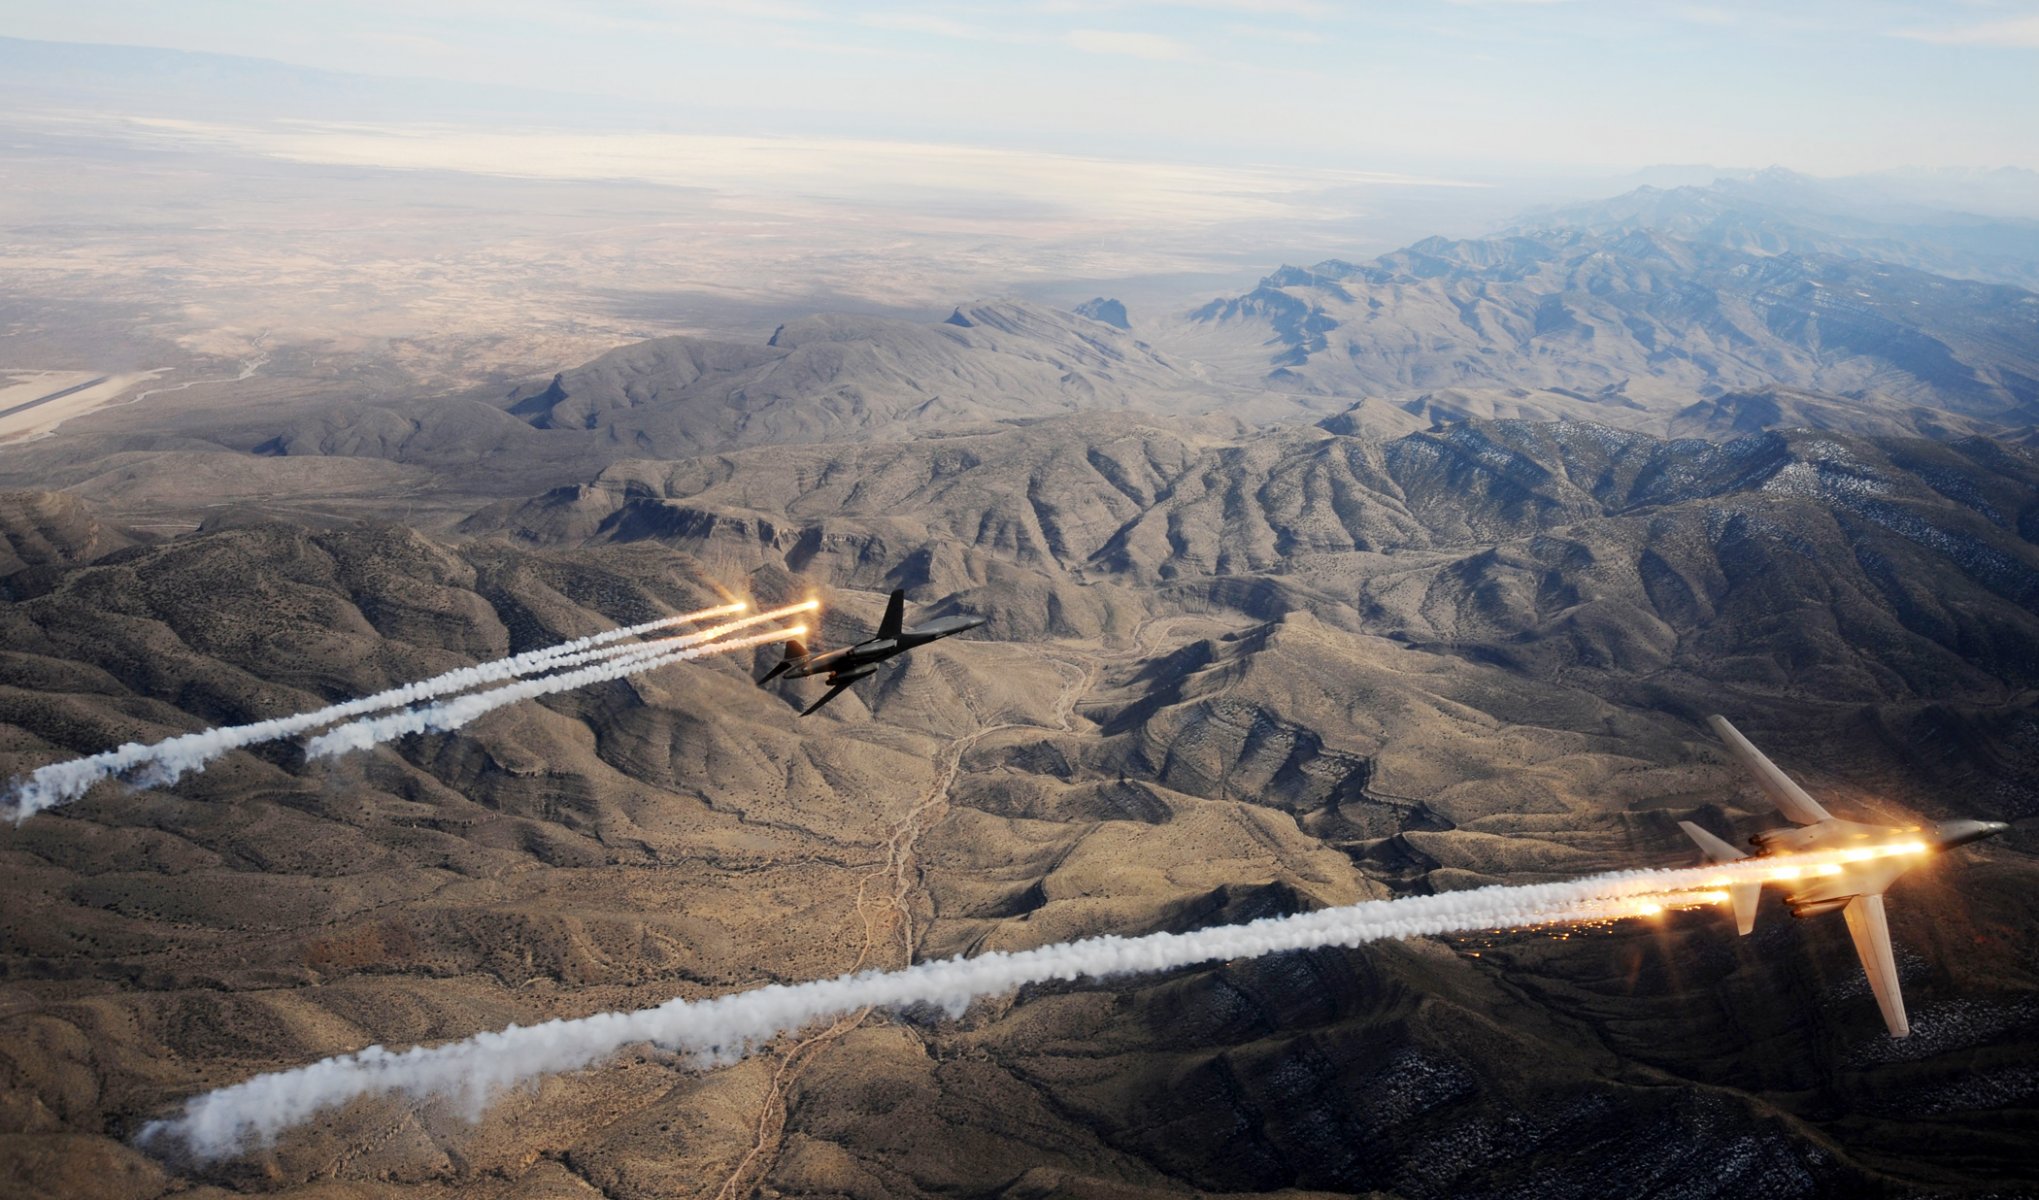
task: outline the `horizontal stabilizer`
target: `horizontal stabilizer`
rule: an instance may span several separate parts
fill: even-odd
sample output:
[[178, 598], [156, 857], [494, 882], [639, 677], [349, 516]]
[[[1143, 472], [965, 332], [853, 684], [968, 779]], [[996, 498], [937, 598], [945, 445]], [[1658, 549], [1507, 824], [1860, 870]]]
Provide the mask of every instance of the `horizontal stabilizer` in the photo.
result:
[[[1744, 936], [1752, 932], [1760, 899], [1760, 881], [1728, 884], [1727, 890], [1733, 909], [1739, 933]], [[1680, 821], [1680, 826], [1699, 847], [1710, 862], [1725, 863], [1747, 857], [1729, 844], [1706, 830], [1689, 821]]]
[[1730, 862], [1746, 856], [1715, 835], [1689, 821], [1679, 821], [1680, 827], [1701, 849], [1708, 861], [1718, 863]]

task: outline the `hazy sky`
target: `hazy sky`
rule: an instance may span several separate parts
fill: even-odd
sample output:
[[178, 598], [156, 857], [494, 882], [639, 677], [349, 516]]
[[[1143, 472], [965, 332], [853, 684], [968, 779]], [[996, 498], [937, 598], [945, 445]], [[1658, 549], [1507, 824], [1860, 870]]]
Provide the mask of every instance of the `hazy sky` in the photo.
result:
[[1668, 162], [1787, 166], [1828, 174], [1906, 165], [2039, 165], [2039, 0], [1921, 3], [1845, 0], [1657, 4], [1628, 0], [1430, 0], [1404, 3], [1289, 0], [947, 0], [940, 3], [627, 3], [616, 0], [363, 0], [321, 5], [254, 0], [10, 0], [0, 12], [0, 32], [19, 37], [160, 46], [265, 57], [308, 66], [600, 93], [642, 100], [645, 120], [683, 129], [775, 134], [847, 133], [1238, 162], [1430, 168], [1627, 167]]

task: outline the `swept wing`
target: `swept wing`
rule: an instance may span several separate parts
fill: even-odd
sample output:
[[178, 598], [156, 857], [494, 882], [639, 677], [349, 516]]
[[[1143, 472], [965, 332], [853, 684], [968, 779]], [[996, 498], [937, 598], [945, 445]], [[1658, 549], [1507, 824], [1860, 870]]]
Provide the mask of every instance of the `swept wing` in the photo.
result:
[[1801, 825], [1811, 825], [1834, 819], [1825, 809], [1770, 760], [1722, 716], [1715, 715], [1708, 718], [1711, 726], [1755, 777], [1782, 815]]
[[1881, 893], [1855, 896], [1844, 907], [1843, 914], [1869, 983], [1892, 1037], [1906, 1038], [1910, 1033], [1900, 987]]

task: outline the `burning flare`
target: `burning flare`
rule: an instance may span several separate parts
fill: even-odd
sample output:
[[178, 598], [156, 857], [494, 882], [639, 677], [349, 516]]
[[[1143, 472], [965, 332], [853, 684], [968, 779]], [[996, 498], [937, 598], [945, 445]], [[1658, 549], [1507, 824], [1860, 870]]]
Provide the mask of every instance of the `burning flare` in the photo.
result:
[[[1318, 947], [1350, 947], [1384, 939], [1558, 926], [1720, 903], [1723, 884], [1782, 877], [1783, 862], [1747, 860], [1695, 868], [1615, 872], [1559, 883], [1491, 887], [1378, 901], [1185, 933], [1100, 937], [1017, 952], [995, 952], [791, 985], [776, 984], [712, 998], [674, 999], [656, 1007], [508, 1028], [437, 1046], [394, 1051], [377, 1046], [298, 1068], [261, 1075], [187, 1101], [180, 1116], [150, 1123], [139, 1136], [143, 1143], [177, 1142], [202, 1159], [218, 1158], [262, 1142], [322, 1112], [365, 1096], [388, 1095], [457, 1100], [476, 1116], [500, 1090], [552, 1073], [585, 1068], [634, 1043], [651, 1042], [715, 1062], [736, 1059], [767, 1038], [870, 1006], [897, 1008], [930, 1003], [958, 1016], [975, 1000], [1045, 981], [1092, 980]], [[1794, 865], [1816, 865], [1828, 855], [1793, 855]]]

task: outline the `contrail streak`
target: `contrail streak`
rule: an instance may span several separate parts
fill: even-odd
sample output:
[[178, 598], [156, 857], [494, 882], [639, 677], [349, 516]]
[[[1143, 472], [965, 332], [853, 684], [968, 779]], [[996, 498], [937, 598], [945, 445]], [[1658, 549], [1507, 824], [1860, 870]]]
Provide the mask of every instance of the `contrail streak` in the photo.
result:
[[[699, 644], [705, 634], [648, 643], [625, 654], [563, 674], [531, 679], [492, 690], [462, 696], [433, 705], [355, 721], [313, 738], [307, 745], [307, 758], [328, 757], [368, 748], [407, 734], [450, 731], [496, 709], [531, 698], [566, 691], [692, 659], [732, 652], [802, 636], [807, 631], [802, 625], [737, 639]], [[769, 620], [772, 614], [759, 614], [747, 621]], [[688, 644], [676, 649], [672, 643]]]
[[18, 823], [36, 812], [78, 799], [99, 782], [142, 769], [130, 782], [140, 786], [164, 786], [238, 748], [297, 735], [359, 715], [400, 707], [465, 689], [551, 669], [603, 646], [610, 653], [628, 653], [633, 647], [608, 644], [666, 628], [744, 611], [748, 603], [737, 602], [609, 630], [491, 662], [457, 669], [365, 697], [290, 716], [174, 736], [155, 743], [131, 742], [106, 752], [41, 767], [16, 784], [0, 803], [0, 815], [10, 815]]
[[1017, 952], [995, 952], [791, 985], [773, 985], [709, 999], [676, 999], [653, 1008], [508, 1028], [447, 1044], [393, 1052], [378, 1045], [299, 1068], [262, 1075], [188, 1100], [181, 1116], [148, 1124], [139, 1140], [180, 1142], [201, 1159], [221, 1158], [358, 1097], [387, 1094], [462, 1100], [476, 1116], [498, 1091], [548, 1074], [586, 1067], [633, 1043], [650, 1042], [715, 1061], [739, 1057], [763, 1039], [870, 1006], [935, 1005], [958, 1017], [973, 1000], [1045, 981], [1095, 979], [1313, 948], [1623, 915], [1686, 903], [1721, 882], [1778, 878], [1776, 865], [1753, 861], [1685, 869], [1616, 872], [1564, 882], [1479, 889], [1378, 901], [1186, 933], [1100, 937]]

